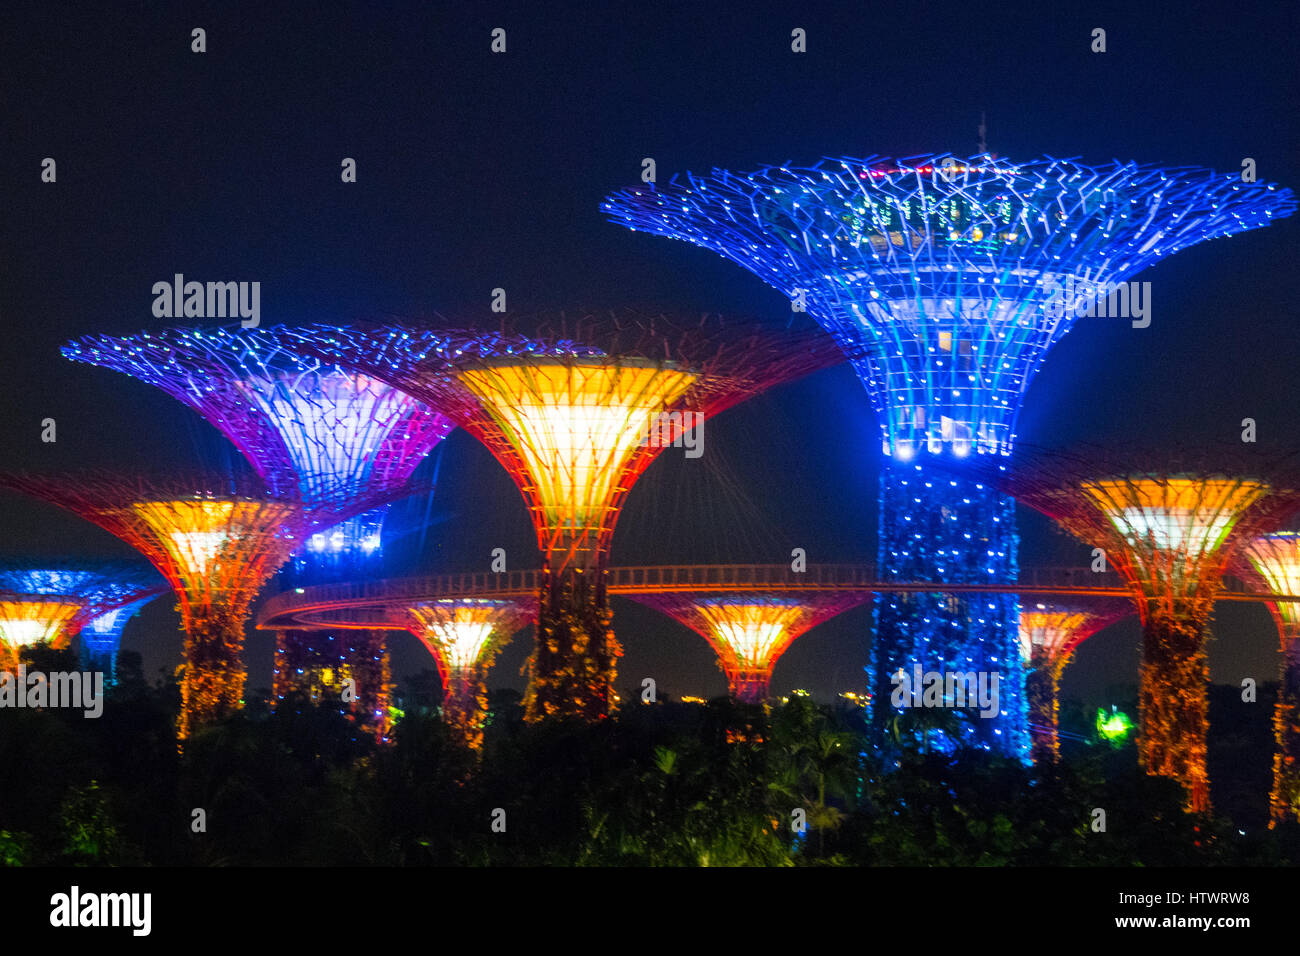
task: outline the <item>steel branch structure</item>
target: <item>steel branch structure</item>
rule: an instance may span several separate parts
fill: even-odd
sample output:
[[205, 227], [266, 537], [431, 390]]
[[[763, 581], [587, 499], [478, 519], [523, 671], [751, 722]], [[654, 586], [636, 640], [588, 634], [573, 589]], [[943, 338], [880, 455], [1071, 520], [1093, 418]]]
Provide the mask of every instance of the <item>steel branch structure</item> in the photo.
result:
[[713, 315], [664, 316], [626, 310], [607, 313], [576, 312], [535, 315], [486, 336], [401, 325], [344, 329], [312, 346], [324, 356], [385, 380], [441, 411], [482, 441], [512, 476], [528, 504], [543, 559], [537, 638], [527, 701], [529, 719], [566, 715], [598, 720], [610, 712], [618, 646], [612, 632], [604, 578], [610, 539], [624, 500], [637, 478], [663, 448], [678, 444], [687, 430], [757, 392], [839, 361], [842, 354], [824, 337], [806, 334], [778, 335]]
[[810, 593], [764, 590], [747, 593], [694, 594], [678, 592], [629, 595], [634, 599], [672, 617], [702, 636], [717, 653], [719, 666], [726, 676], [731, 697], [746, 703], [762, 703], [767, 700], [774, 663], [796, 638], [817, 625], [870, 599], [870, 592], [832, 592]]
[[[304, 352], [297, 345], [329, 331], [321, 327], [244, 329], [236, 325], [210, 330], [181, 328], [126, 337], [88, 336], [64, 346], [63, 354], [70, 359], [111, 368], [156, 386], [202, 415], [240, 449], [274, 494], [297, 495], [309, 504], [328, 504], [347, 520], [311, 535], [285, 572], [285, 584], [295, 586], [374, 575], [379, 570], [381, 527], [388, 507], [367, 508], [398, 493], [427, 454], [454, 426], [450, 420], [394, 387]], [[312, 695], [322, 683], [333, 688], [333, 676], [348, 672], [355, 697], [342, 705], [383, 740], [387, 727], [387, 653], [381, 631], [364, 638], [319, 631], [277, 634], [273, 703], [296, 690]]]
[[1187, 788], [1192, 810], [1207, 811], [1210, 805], [1206, 753], [1209, 675], [1205, 646], [1223, 575], [1247, 541], [1282, 524], [1300, 505], [1295, 478], [1283, 465], [1252, 463], [1225, 470], [1204, 464], [1139, 467], [1098, 450], [1084, 455], [1037, 456], [1031, 467], [1021, 468], [1010, 483], [1018, 499], [1048, 515], [1081, 541], [1104, 550], [1107, 559], [1129, 582], [1143, 627], [1139, 755], [1146, 772], [1176, 778]]
[[107, 683], [113, 683], [120, 638], [126, 622], [146, 604], [168, 589], [148, 568], [124, 563], [71, 563], [10, 565], [0, 571], [0, 591], [10, 596], [27, 595], [30, 599], [55, 605], [65, 602], [76, 604], [79, 609], [58, 627], [56, 633], [42, 638], [55, 646], [62, 646], [74, 636], [79, 637], [82, 667], [103, 672]]
[[1027, 670], [1026, 687], [1033, 758], [1036, 763], [1055, 761], [1059, 755], [1059, 683], [1063, 673], [1078, 646], [1086, 639], [1133, 613], [1135, 609], [1130, 602], [1111, 599], [1085, 603], [1037, 602], [1030, 606], [1022, 606], [1019, 623], [1022, 660]]
[[[1280, 601], [1269, 604], [1278, 626], [1282, 655], [1281, 673], [1273, 720], [1276, 749], [1273, 766], [1273, 785], [1270, 797], [1271, 826], [1288, 819], [1300, 820], [1300, 608], [1293, 603]], [[1286, 589], [1300, 589], [1300, 532], [1281, 532], [1254, 538], [1246, 543], [1238, 560], [1237, 569], [1242, 576], [1262, 582], [1271, 590], [1290, 594]]]
[[[854, 362], [878, 416], [885, 455], [896, 465], [881, 473], [879, 559], [882, 568], [956, 581], [1015, 581], [1017, 540], [1012, 502], [958, 474], [934, 481], [921, 461], [1009, 453], [1021, 400], [1049, 350], [1084, 313], [1119, 287], [1148, 265], [1195, 243], [1263, 226], [1296, 210], [1291, 191], [1201, 169], [1152, 167], [1118, 162], [1092, 168], [1070, 159], [1015, 163], [985, 155], [964, 159], [942, 154], [897, 161], [881, 157], [825, 159], [809, 167], [777, 166], [742, 174], [721, 170], [621, 190], [607, 197], [601, 208], [615, 224], [700, 245], [746, 268], [816, 318], [836, 339], [867, 354]], [[888, 676], [901, 666], [998, 670], [1018, 653], [1015, 601], [955, 602], [936, 594], [879, 603], [872, 669], [876, 701], [888, 699]], [[1006, 685], [1006, 718], [983, 743], [1017, 754], [1025, 749], [1023, 701], [1014, 687]], [[889, 716], [876, 707], [876, 724]]]
[[530, 623], [536, 614], [535, 602], [529, 599], [519, 600], [448, 598], [413, 605], [406, 609], [406, 626], [428, 649], [435, 659], [443, 685], [442, 718], [458, 739], [471, 749], [478, 750], [482, 745], [488, 705], [485, 678], [498, 652], [516, 632]]
[[126, 337], [88, 336], [63, 346], [62, 353], [70, 359], [119, 371], [157, 387], [200, 414], [236, 445], [265, 482], [272, 495], [299, 496], [308, 503], [352, 501], [351, 513], [362, 512], [369, 497], [400, 488], [427, 454], [454, 426], [448, 419], [409, 396], [381, 382], [304, 353], [297, 344], [332, 331], [325, 327], [245, 329], [236, 326], [209, 330], [181, 328]]
[[155, 566], [175, 591], [186, 640], [179, 736], [183, 741], [193, 729], [241, 707], [246, 673], [240, 659], [250, 603], [261, 587], [301, 544], [305, 533], [315, 524], [330, 522], [337, 514], [326, 509], [308, 509], [300, 500], [267, 495], [264, 490], [236, 482], [216, 482], [208, 478], [171, 478], [155, 480], [98, 473], [53, 476], [0, 475], [0, 485], [48, 501], [102, 527], [136, 548]]

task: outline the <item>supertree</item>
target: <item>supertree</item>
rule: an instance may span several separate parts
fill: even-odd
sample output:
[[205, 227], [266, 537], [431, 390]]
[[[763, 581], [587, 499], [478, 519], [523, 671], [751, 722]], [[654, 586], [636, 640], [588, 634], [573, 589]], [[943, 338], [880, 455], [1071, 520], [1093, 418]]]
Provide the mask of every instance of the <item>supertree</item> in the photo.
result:
[[22, 648], [43, 643], [55, 645], [63, 638], [70, 623], [83, 606], [74, 598], [48, 594], [36, 594], [0, 588], [0, 670], [13, 670], [18, 664]]
[[719, 667], [726, 676], [730, 695], [740, 702], [758, 704], [767, 702], [774, 663], [796, 638], [821, 623], [870, 599], [871, 593], [835, 591], [819, 592], [768, 590], [709, 594], [671, 592], [627, 595], [632, 599], [667, 614], [693, 630], [706, 640], [717, 654]]
[[144, 596], [120, 605], [91, 617], [78, 631], [80, 658], [83, 668], [93, 671], [103, 671], [107, 684], [114, 685], [117, 680], [117, 659], [123, 633], [128, 622], [139, 614], [144, 607], [166, 589], [159, 589]]
[[1031, 607], [1022, 607], [1019, 622], [1022, 660], [1026, 668], [1026, 688], [1034, 763], [1053, 762], [1059, 757], [1059, 685], [1061, 677], [1077, 648], [1083, 641], [1134, 612], [1134, 607], [1127, 601], [1094, 599], [1086, 602], [1037, 602]]
[[127, 621], [146, 604], [168, 589], [149, 568], [125, 563], [28, 562], [21, 565], [10, 565], [0, 570], [0, 590], [9, 594], [26, 594], [57, 603], [66, 599], [78, 605], [78, 611], [62, 624], [55, 635], [45, 639], [57, 647], [74, 637], [78, 637], [81, 665], [88, 670], [103, 672], [108, 685], [115, 681], [116, 658], [122, 632]]
[[823, 337], [804, 333], [776, 334], [711, 315], [675, 317], [623, 310], [602, 315], [585, 312], [537, 314], [468, 340], [452, 354], [445, 348], [448, 332], [400, 325], [347, 328], [304, 345], [403, 389], [447, 415], [480, 440], [511, 474], [529, 506], [543, 560], [536, 639], [525, 711], [531, 721], [556, 715], [598, 719], [609, 714], [619, 646], [612, 632], [604, 578], [611, 536], [625, 497], [641, 473], [664, 447], [681, 443], [686, 432], [746, 397], [842, 359], [841, 353]]
[[488, 705], [485, 678], [498, 652], [516, 632], [530, 623], [536, 614], [534, 602], [475, 598], [447, 598], [414, 605], [406, 609], [406, 626], [428, 649], [434, 657], [443, 684], [442, 719], [458, 738], [470, 749], [479, 750], [482, 745]]
[[[887, 463], [880, 478], [878, 562], [883, 579], [986, 583], [1014, 583], [1018, 542], [1012, 501], [960, 470], [937, 478], [931, 466], [942, 459], [1008, 455], [1022, 398], [1049, 350], [1085, 311], [1146, 266], [1194, 243], [1260, 226], [1296, 210], [1290, 191], [1204, 170], [1117, 163], [1096, 167], [1051, 158], [1020, 164], [985, 155], [963, 160], [943, 154], [905, 160], [828, 158], [809, 167], [777, 166], [742, 174], [724, 171], [620, 190], [605, 199], [602, 210], [618, 225], [703, 246], [753, 272], [819, 321], [836, 338], [866, 351], [854, 364], [876, 410]], [[901, 665], [1002, 671], [1004, 719], [979, 722], [981, 744], [1023, 756], [1027, 748], [1024, 703], [1010, 666], [1018, 654], [1014, 596], [880, 595], [871, 667], [875, 701], [888, 700], [889, 676]], [[872, 715], [882, 739], [888, 713], [877, 704]]]
[[[203, 416], [239, 448], [273, 492], [299, 495], [308, 504], [329, 504], [347, 520], [309, 536], [281, 575], [286, 588], [376, 575], [381, 562], [381, 528], [388, 506], [367, 509], [401, 490], [426, 455], [454, 426], [451, 421], [410, 396], [375, 379], [302, 352], [294, 345], [321, 333], [322, 327], [246, 329], [236, 326], [213, 329], [175, 329], [126, 337], [88, 336], [64, 346], [62, 354], [71, 359], [113, 369], [154, 385]], [[384, 631], [366, 634], [300, 630], [277, 632], [273, 703], [283, 701], [291, 692], [341, 688], [350, 677], [353, 694], [341, 706], [383, 739], [388, 727], [388, 657]]]
[[[1300, 820], [1300, 603], [1293, 601], [1276, 601], [1269, 604], [1279, 629], [1282, 657], [1280, 679], [1273, 720], [1276, 747], [1273, 765], [1273, 785], [1270, 797], [1271, 826], [1289, 818]], [[1254, 538], [1246, 543], [1238, 560], [1237, 569], [1242, 576], [1261, 582], [1273, 593], [1292, 596], [1300, 595], [1300, 532], [1280, 532]]]
[[1246, 455], [1218, 454], [1219, 459], [1238, 457], [1242, 460], [1232, 469], [1205, 463], [1210, 454], [1189, 454], [1176, 464], [1171, 457], [1163, 467], [1138, 462], [1142, 453], [1115, 454], [1096, 449], [1080, 454], [1042, 454], [1018, 470], [1008, 484], [1019, 500], [1043, 512], [1084, 543], [1098, 549], [1129, 584], [1143, 628], [1139, 707], [1139, 759], [1147, 772], [1177, 779], [1187, 788], [1190, 809], [1205, 812], [1210, 806], [1206, 753], [1209, 673], [1205, 646], [1223, 575], [1247, 541], [1280, 525], [1300, 504], [1295, 477], [1285, 463], [1248, 461]]
[[219, 481], [208, 477], [147, 479], [103, 473], [50, 475], [0, 474], [0, 485], [50, 502], [96, 524], [135, 547], [157, 568], [178, 596], [178, 609], [186, 636], [178, 736], [183, 741], [195, 727], [212, 722], [241, 706], [246, 673], [241, 660], [245, 618], [259, 589], [289, 557], [312, 527], [331, 522], [337, 516], [325, 509], [310, 509], [296, 498], [274, 496], [251, 483], [230, 478]]

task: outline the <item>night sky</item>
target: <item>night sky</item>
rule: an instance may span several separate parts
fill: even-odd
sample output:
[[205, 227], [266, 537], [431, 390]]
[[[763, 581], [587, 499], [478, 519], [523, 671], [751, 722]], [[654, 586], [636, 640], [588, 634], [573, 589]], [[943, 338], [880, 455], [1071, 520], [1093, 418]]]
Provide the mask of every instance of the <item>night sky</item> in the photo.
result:
[[[1300, 187], [1295, 3], [1238, 3], [1141, 13], [1121, 4], [868, 4], [746, 3], [724, 13], [705, 3], [615, 6], [396, 3], [310, 6], [126, 3], [76, 9], [8, 3], [0, 11], [0, 178], [5, 188], [0, 230], [0, 468], [231, 469], [236, 452], [198, 416], [145, 384], [60, 358], [57, 347], [82, 333], [126, 334], [176, 324], [151, 316], [153, 282], [172, 278], [260, 281], [263, 325], [484, 312], [492, 288], [506, 288], [511, 309], [630, 303], [749, 314], [780, 328], [791, 320], [788, 302], [756, 278], [712, 253], [608, 224], [597, 208], [605, 192], [638, 181], [643, 156], [656, 159], [659, 175], [873, 154], [975, 153], [980, 112], [986, 113], [990, 150], [1013, 161], [1048, 156], [1238, 169], [1251, 156], [1262, 180]], [[1153, 283], [1152, 326], [1134, 330], [1126, 319], [1080, 319], [1031, 385], [1018, 428], [1021, 442], [1046, 447], [1118, 441], [1170, 445], [1234, 439], [1245, 416], [1257, 419], [1260, 448], [1300, 447], [1296, 418], [1300, 356], [1293, 288], [1300, 232], [1294, 220], [1182, 252], [1136, 278]], [[614, 563], [782, 562], [800, 545], [815, 563], [874, 559], [879, 436], [865, 391], [844, 365], [746, 403], [708, 424], [703, 459], [663, 454], [630, 495], [613, 544]], [[535, 545], [522, 500], [504, 471], [471, 437], [455, 432], [418, 472], [439, 479], [433, 499], [400, 505], [386, 529], [387, 574], [486, 569], [492, 548], [506, 547], [512, 567], [536, 566]], [[668, 694], [721, 695], [726, 686], [703, 639], [647, 609], [620, 601], [614, 625], [626, 649], [619, 686], [653, 675]], [[776, 665], [773, 692], [805, 687], [821, 698], [861, 686], [872, 616], [868, 605], [804, 635]], [[129, 546], [55, 508], [0, 496], [0, 558], [132, 557]], [[1275, 678], [1276, 633], [1262, 605], [1221, 605], [1210, 662], [1215, 681]], [[1137, 625], [1133, 618], [1085, 643], [1065, 677], [1062, 693], [1104, 703], [1111, 685], [1137, 682]], [[166, 598], [128, 626], [123, 647], [143, 652], [148, 676], [178, 661], [181, 636]], [[1021, 566], [1082, 562], [1088, 550], [1023, 512]], [[489, 684], [522, 688], [525, 639], [501, 656]], [[250, 634], [250, 688], [269, 686], [271, 636]], [[393, 640], [399, 674], [432, 665], [412, 636]], [[492, 28], [507, 29], [508, 53], [489, 52]], [[1089, 52], [1092, 28], [1107, 29], [1108, 53]], [[192, 27], [207, 30], [207, 53], [190, 53]], [[57, 184], [40, 182], [42, 158], [57, 159]], [[790, 52], [792, 28], [807, 30], [808, 53]], [[340, 182], [342, 158], [357, 159], [358, 182]], [[40, 421], [57, 419], [58, 442], [42, 444]]]

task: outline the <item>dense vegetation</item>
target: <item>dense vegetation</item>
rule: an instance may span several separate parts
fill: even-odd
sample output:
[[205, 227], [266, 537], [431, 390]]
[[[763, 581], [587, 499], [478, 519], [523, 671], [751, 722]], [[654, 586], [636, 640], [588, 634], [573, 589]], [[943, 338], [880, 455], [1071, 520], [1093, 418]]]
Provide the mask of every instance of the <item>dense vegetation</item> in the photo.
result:
[[[430, 705], [412, 688], [391, 746], [378, 747], [335, 710], [300, 701], [273, 714], [252, 700], [244, 713], [197, 735], [179, 756], [174, 745], [175, 685], [148, 685], [134, 655], [123, 655], [118, 686], [98, 721], [67, 711], [0, 710], [0, 860], [9, 865], [1034, 865], [1300, 864], [1300, 830], [1187, 816], [1176, 784], [1139, 773], [1132, 748], [1071, 742], [1058, 766], [1038, 770], [981, 752], [940, 753], [924, 745], [927, 711], [899, 724], [888, 770], [866, 749], [860, 710], [823, 708], [798, 695], [767, 713], [729, 703], [629, 705], [601, 725], [523, 723], [517, 694], [496, 692], [484, 752], [478, 757], [454, 746]], [[1267, 773], [1246, 776], [1254, 816], [1266, 801]], [[45, 652], [42, 669], [70, 669], [54, 652]], [[1092, 829], [1095, 808], [1105, 809], [1106, 832]], [[1233, 808], [1245, 799], [1230, 789], [1218, 804]], [[204, 829], [195, 833], [195, 809], [203, 810]]]

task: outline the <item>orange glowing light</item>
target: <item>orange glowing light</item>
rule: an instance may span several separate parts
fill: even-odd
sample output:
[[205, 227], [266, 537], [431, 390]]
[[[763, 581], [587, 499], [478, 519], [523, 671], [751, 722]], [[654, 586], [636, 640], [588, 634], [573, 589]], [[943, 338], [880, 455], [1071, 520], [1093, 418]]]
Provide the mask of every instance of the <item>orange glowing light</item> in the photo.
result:
[[446, 599], [413, 606], [407, 609], [407, 626], [426, 646], [434, 656], [444, 687], [442, 710], [443, 721], [468, 748], [475, 750], [482, 748], [487, 707], [485, 676], [497, 652], [524, 623], [532, 608], [531, 603], [484, 599]]
[[1220, 547], [1244, 510], [1266, 493], [1267, 485], [1250, 481], [1175, 479], [1161, 480], [1137, 480], [1085, 482], [1081, 488], [1108, 517], [1123, 536], [1132, 543], [1141, 543], [1159, 551], [1175, 551], [1195, 555], [1212, 553]]
[[1026, 664], [1039, 659], [1049, 664], [1057, 660], [1077, 643], [1079, 634], [1091, 625], [1095, 616], [1085, 611], [1067, 611], [1047, 609], [1037, 610], [1021, 609], [1019, 629], [1022, 659]]
[[794, 640], [813, 627], [869, 599], [869, 592], [828, 592], [816, 594], [754, 591], [712, 596], [668, 592], [628, 595], [635, 600], [668, 614], [706, 639], [717, 654], [720, 667], [726, 675], [731, 696], [747, 703], [761, 703], [767, 698], [775, 662]]
[[61, 639], [67, 625], [81, 610], [81, 604], [46, 601], [0, 599], [0, 643], [7, 654], [16, 654], [19, 648], [43, 642], [53, 644]]
[[162, 551], [190, 600], [212, 599], [251, 582], [254, 594], [261, 581], [261, 576], [274, 570], [288, 554], [283, 547], [269, 550], [277, 552], [267, 572], [262, 567], [272, 555], [263, 543], [267, 538], [278, 539], [283, 525], [297, 519], [300, 512], [294, 504], [235, 499], [198, 499], [138, 502], [130, 506], [132, 511], [153, 533], [154, 545]]
[[614, 364], [605, 358], [590, 360], [517, 360], [459, 371], [459, 378], [484, 405], [523, 466], [525, 491], [541, 528], [552, 534], [612, 528], [616, 499], [628, 489], [622, 479], [640, 447], [652, 438], [656, 418], [689, 389], [698, 376], [667, 364], [625, 358]]
[[519, 609], [511, 602], [488, 600], [466, 600], [448, 599], [415, 606], [407, 610], [411, 620], [411, 630], [420, 638], [439, 661], [439, 666], [451, 675], [459, 675], [472, 671], [483, 663], [484, 652], [490, 650], [489, 642], [495, 639], [501, 643], [522, 625]]
[[806, 609], [798, 603], [753, 603], [701, 602], [698, 606], [699, 615], [706, 624], [729, 672], [770, 671], [776, 659], [792, 641], [798, 626], [806, 615]]

